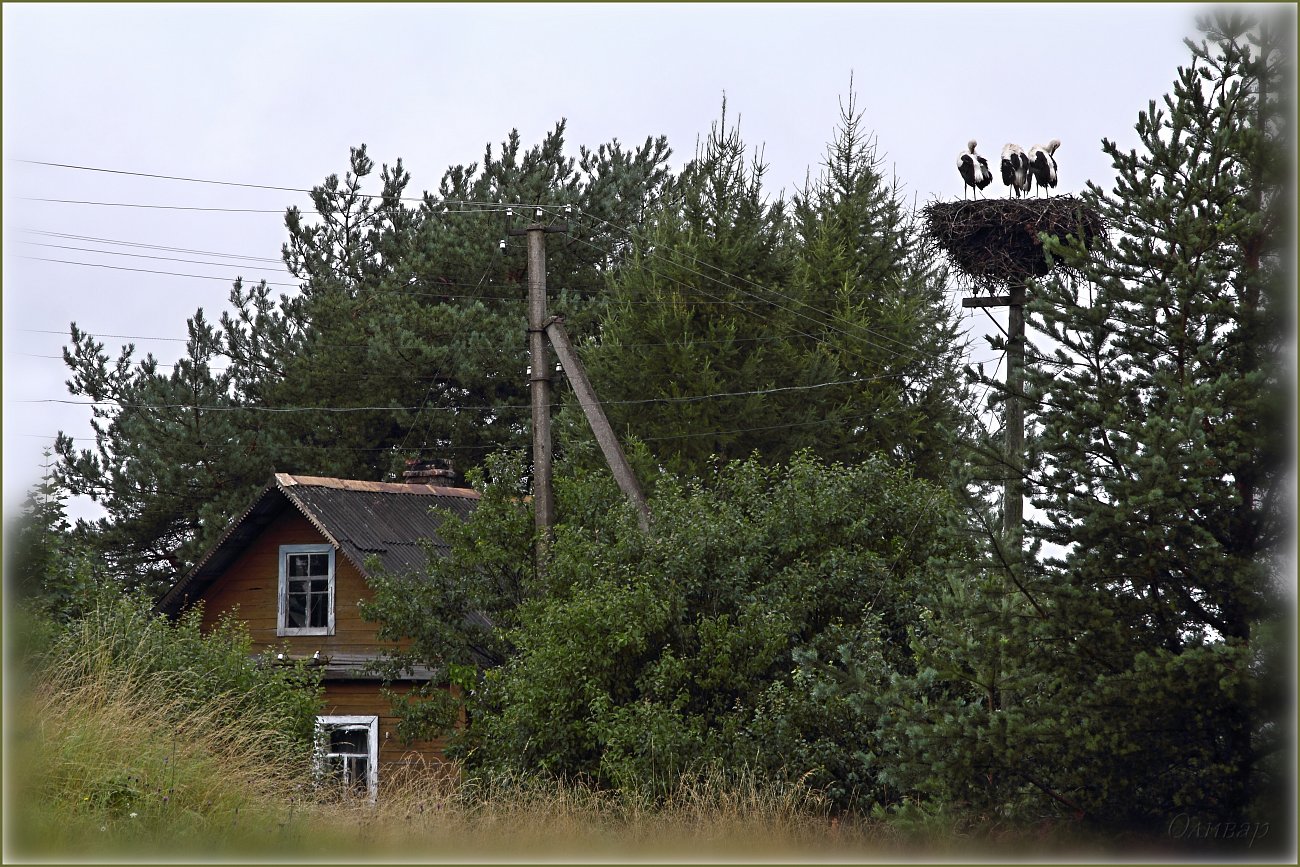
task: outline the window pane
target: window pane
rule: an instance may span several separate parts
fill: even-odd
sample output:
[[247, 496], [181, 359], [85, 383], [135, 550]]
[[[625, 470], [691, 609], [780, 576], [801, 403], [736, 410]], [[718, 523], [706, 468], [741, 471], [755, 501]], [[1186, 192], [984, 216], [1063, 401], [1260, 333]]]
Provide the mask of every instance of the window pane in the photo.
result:
[[293, 628], [297, 628], [305, 626], [306, 614], [306, 596], [301, 594], [290, 594], [288, 598], [288, 608], [286, 620], [286, 626]]
[[329, 731], [329, 753], [345, 753], [364, 754], [368, 753], [368, 738], [369, 732], [368, 728], [335, 728]]
[[310, 597], [310, 626], [315, 627], [328, 627], [328, 594], [312, 594]]
[[328, 576], [328, 564], [329, 558], [328, 554], [322, 553], [308, 555], [310, 559], [310, 574], [313, 576]]
[[328, 778], [341, 781], [343, 777], [344, 765], [344, 759], [341, 757], [331, 756], [324, 759], [323, 764], [324, 775]]
[[368, 759], [364, 757], [348, 758], [348, 763], [350, 772], [348, 781], [354, 790], [361, 794], [368, 794]]
[[291, 577], [304, 577], [308, 575], [309, 555], [301, 554], [290, 554], [288, 557], [288, 575]]
[[313, 578], [310, 582], [310, 588], [313, 593], [328, 593], [328, 578]]

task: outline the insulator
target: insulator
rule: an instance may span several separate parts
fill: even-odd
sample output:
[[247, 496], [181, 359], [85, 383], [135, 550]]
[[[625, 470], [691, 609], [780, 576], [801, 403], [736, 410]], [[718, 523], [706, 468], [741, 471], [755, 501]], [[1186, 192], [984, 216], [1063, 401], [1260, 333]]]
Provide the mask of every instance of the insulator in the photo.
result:
[[506, 248], [506, 241], [504, 238], [499, 241], [499, 249], [503, 252]]
[[513, 209], [508, 207], [506, 210], [506, 214], [507, 218], [509, 218], [513, 217]]
[[572, 205], [565, 205], [564, 209], [564, 213], [566, 218], [571, 217], [572, 213]]
[[543, 217], [543, 209], [539, 207], [535, 209], [535, 218], [539, 220]]

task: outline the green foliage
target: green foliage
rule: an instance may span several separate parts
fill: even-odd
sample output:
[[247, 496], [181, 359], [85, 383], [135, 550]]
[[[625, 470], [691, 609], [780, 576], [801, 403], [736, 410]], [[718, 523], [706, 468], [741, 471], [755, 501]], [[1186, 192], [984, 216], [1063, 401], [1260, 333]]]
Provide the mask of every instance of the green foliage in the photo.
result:
[[[1162, 108], [1153, 102], [1136, 123], [1142, 149], [1126, 153], [1106, 140], [1117, 176], [1111, 193], [1091, 185], [1083, 199], [1112, 229], [1111, 245], [1088, 253], [1071, 239], [1045, 238], [1045, 249], [1081, 269], [1082, 280], [1048, 279], [1037, 285], [1027, 310], [1032, 324], [1056, 344], [1026, 375], [1037, 437], [1028, 482], [1042, 518], [1030, 531], [1053, 555], [1022, 576], [1014, 618], [999, 617], [1005, 594], [989, 589], [981, 606], [946, 605], [949, 633], [1000, 646], [1007, 664], [996, 684], [961, 666], [981, 658], [954, 651], [936, 655], [935, 676], [953, 693], [920, 730], [948, 795], [999, 807], [1031, 800], [1107, 824], [1162, 830], [1179, 815], [1202, 824], [1276, 820], [1293, 763], [1281, 732], [1289, 691], [1284, 688], [1286, 618], [1279, 550], [1291, 520], [1281, 509], [1287, 484], [1282, 408], [1293, 389], [1280, 363], [1294, 302], [1283, 269], [1290, 201], [1281, 183], [1291, 151], [1284, 134], [1289, 98], [1285, 30], [1276, 19], [1223, 15], [1208, 26], [1209, 43], [1195, 44]], [[998, 707], [992, 687], [1009, 689], [1015, 700]]]
[[9, 522], [5, 550], [5, 590], [10, 601], [19, 603], [27, 613], [38, 619], [48, 619], [53, 623], [63, 623], [80, 615], [85, 609], [93, 589], [93, 572], [92, 561], [82, 542], [73, 533], [66, 516], [66, 494], [58, 485], [52, 474], [47, 472], [40, 483], [34, 486], [17, 517]]
[[481, 496], [473, 513], [464, 520], [447, 511], [438, 531], [448, 548], [429, 551], [428, 572], [419, 574], [389, 574], [378, 568], [372, 570], [373, 599], [361, 603], [362, 616], [378, 622], [379, 638], [389, 640], [410, 639], [410, 649], [391, 655], [393, 673], [411, 663], [429, 663], [439, 666], [499, 665], [514, 651], [507, 634], [516, 621], [515, 612], [527, 593], [532, 570], [530, 557], [519, 554], [530, 550], [533, 531], [532, 508], [524, 501], [527, 494], [526, 464], [521, 453], [503, 453], [491, 456], [483, 467], [468, 474]]
[[[682, 473], [702, 473], [716, 461], [743, 458], [755, 451], [775, 463], [807, 447], [825, 459], [856, 461], [878, 451], [910, 463], [927, 479], [945, 477], [965, 427], [957, 403], [964, 390], [955, 364], [959, 351], [956, 320], [946, 305], [945, 273], [922, 248], [905, 212], [900, 188], [883, 178], [883, 161], [850, 98], [826, 157], [824, 173], [792, 201], [769, 202], [762, 186], [765, 168], [757, 154], [749, 161], [738, 127], [728, 127], [726, 109], [695, 157], [670, 185], [629, 260], [612, 275], [610, 313], [598, 338], [580, 349], [616, 428], [647, 445], [657, 465]], [[570, 408], [569, 425], [583, 431]]]
[[[647, 537], [606, 473], [574, 471], [556, 479], [559, 523], [546, 568], [539, 576], [524, 571], [517, 605], [501, 627], [509, 652], [500, 666], [486, 669], [469, 702], [469, 722], [458, 747], [473, 763], [497, 773], [543, 771], [660, 796], [683, 775], [719, 761], [725, 766], [830, 787], [839, 803], [892, 796], [883, 767], [887, 735], [859, 708], [825, 703], [820, 684], [849, 681], [868, 691], [913, 668], [906, 630], [920, 621], [915, 599], [931, 579], [928, 561], [955, 543], [945, 524], [951, 501], [943, 492], [877, 460], [854, 466], [825, 464], [802, 452], [784, 466], [765, 466], [756, 459], [723, 465], [705, 480], [661, 479], [651, 500], [654, 528]], [[530, 564], [531, 544], [526, 506], [495, 493], [471, 519], [473, 532], [448, 536], [453, 551], [437, 565], [478, 563], [486, 549], [497, 563]], [[437, 583], [406, 586], [420, 611], [437, 612], [440, 591]], [[494, 581], [492, 571], [479, 571], [478, 580]]]
[[[635, 225], [666, 180], [667, 144], [661, 137], [627, 149], [616, 141], [566, 157], [563, 122], [537, 146], [526, 150], [513, 132], [497, 154], [489, 146], [482, 163], [449, 167], [436, 194], [426, 193], [412, 206], [405, 195], [409, 177], [401, 162], [379, 168], [379, 190], [366, 191], [377, 168], [364, 147], [352, 149], [348, 171], [312, 188], [312, 211], [287, 210], [284, 260], [302, 288], [276, 297], [267, 284], [234, 283], [228, 309], [214, 328], [200, 310], [190, 321], [187, 355], [165, 376], [151, 355], [137, 361], [130, 345], [113, 361], [93, 337], [74, 326], [65, 358], [72, 371], [70, 391], [95, 401], [96, 447], [79, 451], [68, 437], [60, 437], [58, 480], [68, 491], [93, 497], [109, 516], [84, 530], [125, 585], [155, 592], [176, 580], [274, 471], [381, 479], [418, 454], [454, 457], [462, 471], [480, 464], [487, 452], [527, 442], [524, 259], [519, 245], [501, 254], [496, 246], [509, 227], [503, 207], [513, 203], [520, 218], [533, 218], [520, 204], [546, 204], [549, 219], [563, 219], [566, 204], [575, 242], [553, 250], [548, 266], [572, 332], [583, 334], [601, 308], [604, 274], [624, 256], [626, 227]], [[230, 359], [221, 371], [211, 365], [217, 355]]]

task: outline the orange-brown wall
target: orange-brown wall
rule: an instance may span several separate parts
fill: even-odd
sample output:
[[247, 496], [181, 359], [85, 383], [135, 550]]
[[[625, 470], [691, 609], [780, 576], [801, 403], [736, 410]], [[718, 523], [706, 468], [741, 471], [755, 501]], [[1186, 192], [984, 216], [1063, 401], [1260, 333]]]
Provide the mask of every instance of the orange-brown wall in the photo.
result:
[[[333, 635], [277, 636], [279, 547], [288, 544], [317, 544], [327, 542], [320, 532], [295, 509], [290, 506], [261, 533], [201, 597], [204, 603], [203, 627], [211, 628], [223, 613], [232, 612], [246, 624], [254, 644], [260, 649], [288, 648], [293, 656], [308, 657], [318, 650], [325, 657], [337, 654], [375, 654], [395, 644], [377, 640], [375, 623], [361, 619], [358, 602], [372, 597], [372, 591], [352, 563], [336, 550], [335, 559], [335, 631]], [[400, 744], [389, 703], [379, 692], [381, 686], [375, 680], [324, 681], [326, 709], [322, 712], [331, 715], [379, 715], [381, 763], [408, 762], [417, 754], [434, 763], [442, 760], [443, 740], [423, 741], [408, 745]]]
[[223, 576], [217, 578], [204, 595], [204, 627], [210, 627], [222, 613], [238, 608], [237, 617], [246, 623], [255, 645], [268, 648], [287, 646], [294, 655], [309, 655], [319, 650], [324, 657], [338, 653], [367, 653], [394, 644], [375, 639], [376, 624], [362, 619], [358, 604], [359, 600], [371, 598], [372, 592], [351, 562], [340, 551], [335, 553], [335, 631], [333, 635], [277, 636], [279, 548], [287, 544], [319, 544], [327, 541], [306, 518], [290, 506], [233, 562]]
[[[444, 738], [406, 743], [400, 741], [397, 730], [397, 720], [392, 714], [389, 703], [380, 693], [380, 684], [372, 681], [334, 681], [325, 683], [325, 715], [379, 715], [380, 764], [391, 767], [396, 764], [418, 764], [421, 759], [436, 766], [443, 761]], [[405, 688], [393, 685], [392, 690], [400, 693]]]

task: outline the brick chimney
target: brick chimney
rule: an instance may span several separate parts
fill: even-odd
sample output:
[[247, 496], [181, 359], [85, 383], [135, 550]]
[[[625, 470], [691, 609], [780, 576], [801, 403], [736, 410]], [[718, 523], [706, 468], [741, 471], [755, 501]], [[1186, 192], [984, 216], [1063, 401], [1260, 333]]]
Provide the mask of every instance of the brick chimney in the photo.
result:
[[447, 459], [409, 459], [405, 461], [407, 469], [402, 473], [403, 482], [410, 484], [429, 484], [453, 487], [465, 487], [464, 482], [456, 473], [451, 461]]

